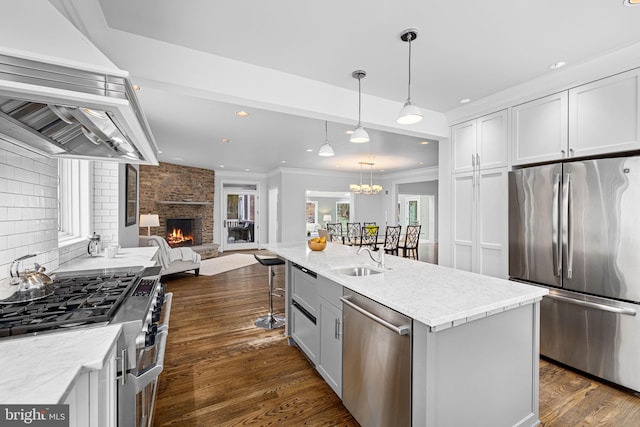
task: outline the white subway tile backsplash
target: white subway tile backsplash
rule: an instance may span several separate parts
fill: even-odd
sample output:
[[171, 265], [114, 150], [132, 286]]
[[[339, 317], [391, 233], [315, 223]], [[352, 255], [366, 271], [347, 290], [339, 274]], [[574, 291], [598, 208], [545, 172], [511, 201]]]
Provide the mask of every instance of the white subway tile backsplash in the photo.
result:
[[[58, 159], [45, 157], [4, 141], [0, 140], [0, 279], [7, 277], [10, 264], [15, 258], [30, 253], [38, 252], [38, 262], [50, 270], [55, 270], [60, 264], [81, 256], [86, 256], [87, 241], [83, 239], [75, 243], [59, 247], [58, 242], [58, 199], [57, 188]], [[119, 230], [118, 217], [121, 208], [119, 204], [119, 164], [108, 162], [93, 162], [92, 168], [93, 172], [92, 215], [90, 228], [111, 241], [117, 243]]]

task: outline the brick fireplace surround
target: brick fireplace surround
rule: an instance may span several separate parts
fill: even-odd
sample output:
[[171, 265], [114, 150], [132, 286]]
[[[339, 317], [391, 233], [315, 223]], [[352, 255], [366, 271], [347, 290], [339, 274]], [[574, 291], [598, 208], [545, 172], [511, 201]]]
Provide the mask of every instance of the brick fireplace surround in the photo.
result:
[[[211, 170], [165, 163], [160, 163], [159, 166], [140, 165], [139, 200], [140, 214], [146, 214], [150, 213], [159, 215], [160, 227], [151, 227], [151, 234], [166, 236], [166, 219], [171, 218], [202, 218], [202, 246], [192, 246], [204, 259], [218, 256], [218, 245], [213, 244], [214, 216], [214, 194], [215, 172]], [[146, 235], [146, 227], [140, 229], [140, 235]]]

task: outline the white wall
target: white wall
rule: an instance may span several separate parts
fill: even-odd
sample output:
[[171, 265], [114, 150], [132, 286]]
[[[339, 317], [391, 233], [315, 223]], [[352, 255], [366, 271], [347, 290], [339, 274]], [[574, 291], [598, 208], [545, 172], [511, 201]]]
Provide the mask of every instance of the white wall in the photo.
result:
[[[328, 191], [348, 191], [349, 185], [359, 179], [359, 174], [351, 173], [340, 173], [324, 171], [314, 171], [286, 168], [281, 168], [280, 172], [282, 179], [279, 194], [282, 205], [280, 219], [281, 242], [300, 241], [306, 238], [305, 206], [307, 190]], [[374, 196], [356, 196], [353, 208], [355, 216], [355, 221], [361, 221], [360, 212], [365, 214], [369, 211], [374, 212], [379, 212], [381, 204], [379, 195]], [[379, 221], [379, 217], [372, 219]]]

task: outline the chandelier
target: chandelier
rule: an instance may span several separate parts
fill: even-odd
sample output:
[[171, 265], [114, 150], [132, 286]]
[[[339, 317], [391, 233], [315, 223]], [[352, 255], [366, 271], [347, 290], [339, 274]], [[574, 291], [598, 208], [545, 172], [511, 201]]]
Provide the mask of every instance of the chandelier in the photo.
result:
[[[349, 188], [352, 193], [357, 194], [377, 194], [382, 191], [382, 186], [378, 185], [374, 185], [372, 179], [372, 168], [375, 163], [363, 162], [359, 162], [361, 170], [360, 173], [360, 184], [350, 184]], [[370, 184], [363, 184], [363, 170], [362, 172], [363, 165], [369, 165], [370, 169]]]

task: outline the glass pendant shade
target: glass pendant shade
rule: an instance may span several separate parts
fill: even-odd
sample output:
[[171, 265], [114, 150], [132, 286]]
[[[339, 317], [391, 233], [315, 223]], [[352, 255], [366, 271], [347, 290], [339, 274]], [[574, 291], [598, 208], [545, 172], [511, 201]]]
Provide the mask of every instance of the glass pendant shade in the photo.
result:
[[397, 123], [402, 124], [412, 124], [417, 123], [422, 120], [423, 117], [418, 107], [414, 105], [410, 97], [405, 103], [399, 114], [397, 119]]
[[325, 142], [321, 147], [318, 153], [319, 156], [326, 157], [330, 157], [335, 155], [334, 151], [331, 145], [328, 141], [325, 141]]
[[330, 157], [335, 155], [333, 149], [328, 140], [328, 123], [325, 119], [325, 139], [324, 143], [321, 147], [318, 152], [318, 155], [322, 157]]
[[350, 138], [350, 142], [353, 143], [364, 143], [369, 141], [369, 136], [365, 129], [363, 128], [361, 124], [358, 124], [358, 125], [352, 134]]
[[407, 29], [401, 33], [400, 37], [402, 41], [408, 42], [409, 48], [408, 78], [408, 94], [407, 99], [397, 118], [397, 123], [402, 124], [412, 124], [420, 122], [423, 118], [419, 108], [415, 106], [411, 98], [411, 42], [417, 38], [417, 29]]
[[362, 70], [357, 70], [352, 73], [352, 77], [358, 79], [358, 123], [356, 128], [351, 135], [349, 141], [352, 143], [365, 143], [369, 141], [369, 135], [363, 127], [361, 123], [361, 79], [366, 76], [366, 72]]

